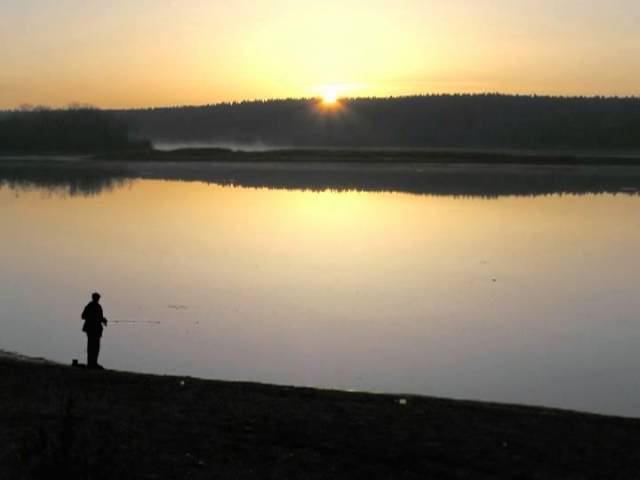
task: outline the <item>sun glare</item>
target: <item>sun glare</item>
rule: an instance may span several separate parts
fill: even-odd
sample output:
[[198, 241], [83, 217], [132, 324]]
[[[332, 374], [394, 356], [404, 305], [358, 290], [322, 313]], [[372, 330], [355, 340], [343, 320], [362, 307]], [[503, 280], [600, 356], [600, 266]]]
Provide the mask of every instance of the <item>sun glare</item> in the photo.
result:
[[325, 88], [322, 94], [322, 103], [328, 106], [334, 105], [337, 103], [338, 99], [338, 93], [336, 89], [334, 88]]

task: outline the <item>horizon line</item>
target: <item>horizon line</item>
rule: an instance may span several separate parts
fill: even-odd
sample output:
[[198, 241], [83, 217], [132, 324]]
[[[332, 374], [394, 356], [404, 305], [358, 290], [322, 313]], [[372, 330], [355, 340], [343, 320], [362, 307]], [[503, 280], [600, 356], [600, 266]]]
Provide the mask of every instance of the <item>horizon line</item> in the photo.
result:
[[[107, 111], [134, 111], [185, 108], [200, 108], [283, 102], [322, 102], [322, 95], [306, 97], [273, 97], [223, 101], [213, 103], [191, 104], [180, 104], [148, 106], [120, 107], [101, 107], [89, 103], [79, 102], [70, 102], [66, 105], [54, 106], [40, 104], [34, 105], [27, 103], [11, 108], [0, 108], [0, 112], [9, 113], [25, 111], [49, 111], [93, 109]], [[421, 93], [401, 95], [377, 96], [339, 96], [337, 101], [350, 102], [365, 100], [376, 100], [380, 101], [410, 99], [429, 97], [496, 97], [533, 98], [567, 100], [631, 100], [640, 101], [640, 95], [633, 94], [627, 95], [572, 95], [524, 93], [487, 92], [465, 93]]]

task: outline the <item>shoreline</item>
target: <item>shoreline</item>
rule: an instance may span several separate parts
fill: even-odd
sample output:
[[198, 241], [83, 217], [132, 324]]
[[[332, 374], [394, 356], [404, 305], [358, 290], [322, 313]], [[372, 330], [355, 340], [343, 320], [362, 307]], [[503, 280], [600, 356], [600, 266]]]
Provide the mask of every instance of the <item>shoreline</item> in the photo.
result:
[[[486, 400], [477, 400], [465, 398], [445, 397], [416, 393], [377, 391], [345, 389], [329, 387], [278, 383], [271, 383], [252, 380], [222, 380], [213, 378], [193, 376], [189, 374], [167, 373], [155, 373], [130, 370], [116, 370], [105, 367], [101, 372], [133, 376], [162, 378], [179, 380], [181, 379], [202, 382], [209, 382], [234, 385], [243, 385], [273, 389], [294, 390], [308, 390], [321, 393], [325, 392], [348, 395], [360, 395], [389, 398], [396, 401], [404, 399], [424, 399], [482, 406], [489, 408], [506, 409], [518, 409], [531, 410], [556, 414], [581, 415], [625, 420], [640, 421], [639, 417], [602, 413], [542, 405], [514, 403]], [[0, 349], [0, 364], [11, 362], [36, 366], [49, 366], [75, 370], [85, 370], [86, 365], [80, 361], [79, 366], [63, 363], [42, 357], [35, 357], [11, 351]]]
[[640, 467], [640, 419], [616, 417], [545, 408], [408, 395], [377, 394], [122, 372], [84, 370], [2, 351], [0, 361], [3, 388], [0, 392], [0, 438], [8, 447], [0, 458], [0, 474], [5, 478], [38, 478], [37, 471], [73, 476], [86, 467], [98, 478], [286, 478], [443, 478], [633, 478]]
[[595, 194], [602, 193], [639, 195], [640, 191], [640, 158], [637, 165], [559, 164], [431, 162], [393, 161], [388, 162], [311, 161], [301, 158], [296, 161], [260, 160], [226, 161], [222, 159], [206, 161], [98, 160], [85, 157], [68, 158], [44, 157], [14, 158], [0, 156], [0, 184], [33, 186], [53, 189], [66, 189], [73, 194], [93, 194], [133, 180], [197, 181], [227, 186], [297, 190], [324, 191], [396, 192], [414, 194], [466, 196], [493, 198], [504, 196], [530, 196], [554, 194]]
[[578, 166], [584, 165], [611, 166], [640, 166], [640, 153], [628, 151], [600, 151], [550, 150], [471, 148], [467, 149], [455, 148], [425, 148], [421, 149], [401, 148], [375, 148], [367, 149], [345, 148], [286, 148], [257, 151], [235, 150], [224, 148], [209, 147], [205, 148], [152, 149], [107, 152], [94, 154], [92, 158], [99, 161], [182, 162], [227, 162], [238, 163], [255, 162], [296, 163], [300, 162], [315, 163], [362, 163], [392, 165], [399, 163], [438, 164], [494, 164]]
[[33, 357], [21, 354], [16, 352], [8, 351], [0, 349], [0, 362], [9, 361], [21, 362], [33, 364], [60, 365], [60, 364], [51, 360], [40, 357]]
[[53, 160], [75, 159], [90, 162], [163, 162], [244, 163], [261, 163], [372, 164], [390, 165], [407, 163], [452, 165], [467, 164], [551, 166], [640, 166], [640, 152], [633, 150], [592, 150], [558, 149], [474, 148], [436, 147], [431, 148], [387, 147], [360, 148], [324, 147], [319, 148], [307, 147], [276, 148], [261, 150], [248, 150], [214, 147], [187, 147], [173, 149], [155, 148], [135, 148], [119, 150], [74, 152], [70, 151], [0, 151], [0, 159], [24, 160], [49, 158]]

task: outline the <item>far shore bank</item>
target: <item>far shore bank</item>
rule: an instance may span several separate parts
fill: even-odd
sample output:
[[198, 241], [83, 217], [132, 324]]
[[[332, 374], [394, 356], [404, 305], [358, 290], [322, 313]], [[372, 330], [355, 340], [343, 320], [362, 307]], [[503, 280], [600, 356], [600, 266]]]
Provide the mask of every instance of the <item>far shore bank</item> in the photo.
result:
[[151, 148], [131, 148], [119, 150], [75, 152], [69, 151], [0, 151], [0, 159], [81, 159], [90, 161], [127, 162], [146, 162], [277, 163], [333, 163], [398, 164], [409, 163], [440, 164], [497, 164], [556, 166], [578, 165], [609, 166], [640, 166], [640, 151], [570, 150], [497, 149], [493, 148], [404, 148], [400, 147], [378, 148], [277, 148], [262, 150], [248, 150], [212, 147], [202, 147], [165, 149]]
[[559, 410], [405, 395], [388, 395], [359, 393], [108, 371], [90, 371], [3, 353], [0, 357], [0, 439], [5, 447], [0, 455], [1, 478], [285, 478], [366, 478], [547, 479], [634, 478], [640, 468], [640, 420], [587, 414]]
[[[396, 192], [414, 194], [485, 197], [546, 195], [551, 194], [626, 194], [637, 195], [640, 191], [640, 157], [629, 156], [619, 157], [619, 163], [606, 163], [603, 156], [588, 163], [556, 163], [544, 160], [537, 163], [464, 161], [462, 157], [454, 161], [443, 161], [435, 156], [426, 160], [417, 152], [399, 152], [397, 157], [387, 152], [379, 152], [371, 158], [365, 151], [336, 153], [331, 151], [311, 152], [290, 151], [270, 152], [220, 152], [213, 154], [207, 149], [163, 152], [164, 159], [143, 158], [137, 155], [106, 158], [83, 155], [0, 156], [0, 183], [16, 187], [42, 187], [53, 190], [66, 190], [72, 194], [94, 194], [132, 180], [195, 181], [236, 187], [322, 191]], [[358, 160], [352, 161], [351, 153]]]
[[350, 163], [393, 163], [509, 164], [540, 165], [602, 165], [621, 166], [640, 165], [640, 152], [565, 151], [492, 149], [425, 148], [421, 149], [401, 148], [373, 148], [369, 149], [321, 148], [316, 149], [306, 148], [275, 149], [260, 151], [233, 150], [225, 148], [183, 148], [171, 150], [152, 149], [119, 151], [93, 155], [96, 160], [124, 161], [187, 162], [201, 161], [206, 162], [277, 162]]

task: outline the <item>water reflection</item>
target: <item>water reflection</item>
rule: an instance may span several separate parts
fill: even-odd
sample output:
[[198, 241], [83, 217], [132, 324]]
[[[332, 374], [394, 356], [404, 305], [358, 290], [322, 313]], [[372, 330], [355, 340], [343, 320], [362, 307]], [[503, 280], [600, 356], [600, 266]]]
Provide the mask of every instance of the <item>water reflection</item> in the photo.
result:
[[0, 187], [5, 186], [15, 191], [28, 191], [34, 188], [40, 188], [50, 193], [74, 196], [95, 196], [107, 191], [124, 186], [129, 180], [127, 169], [116, 165], [111, 166], [105, 165], [95, 166], [88, 162], [72, 161], [54, 161], [20, 160], [12, 161], [2, 160], [0, 164]]
[[[453, 196], [473, 196], [491, 198], [506, 196], [528, 196], [560, 194], [637, 193], [640, 189], [640, 167], [629, 167], [565, 166], [559, 167], [512, 165], [463, 165], [417, 164], [384, 165], [376, 164], [264, 164], [254, 163], [246, 164], [219, 163], [215, 164], [168, 165], [158, 164], [142, 169], [145, 178], [180, 180], [200, 180], [220, 184], [230, 184], [245, 187], [255, 187], [297, 189], [317, 191], [331, 190], [342, 191], [393, 192]], [[132, 171], [137, 171], [138, 167], [134, 166]]]
[[104, 336], [103, 362], [112, 368], [219, 378], [380, 391], [407, 392], [554, 406], [640, 416], [640, 393], [633, 382], [640, 359], [638, 319], [640, 300], [634, 280], [640, 268], [640, 257], [635, 253], [640, 242], [640, 196], [606, 195], [503, 197], [493, 200], [381, 193], [345, 193], [233, 188], [196, 182], [136, 180], [127, 189], [116, 189], [97, 196], [42, 196], [41, 190], [26, 190], [17, 198], [9, 189], [0, 187], [0, 265], [0, 348], [67, 362], [85, 356], [80, 314], [86, 295], [98, 289], [111, 322]]
[[407, 164], [385, 165], [376, 164], [250, 163], [219, 162], [215, 163], [129, 162], [58, 162], [46, 161], [0, 161], [0, 183], [16, 188], [35, 186], [72, 195], [95, 195], [122, 185], [126, 179], [153, 179], [195, 181], [203, 181], [220, 185], [319, 191], [331, 190], [338, 191], [395, 192], [451, 196], [496, 198], [503, 196], [531, 196], [555, 194], [590, 194], [615, 193], [636, 194], [640, 191], [640, 167], [565, 166], [561, 167], [540, 166]]

